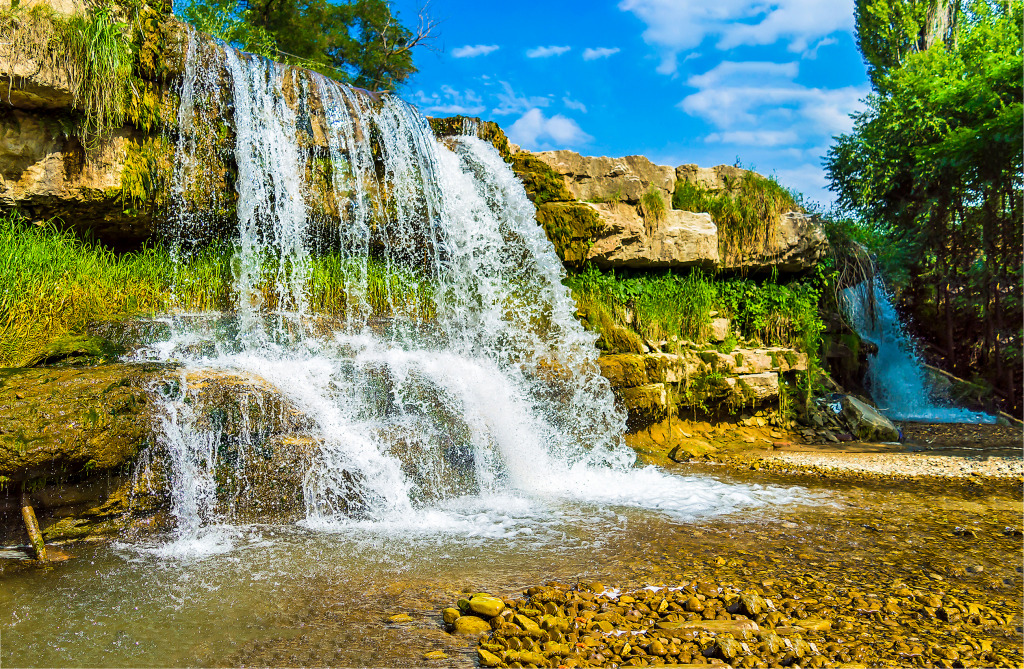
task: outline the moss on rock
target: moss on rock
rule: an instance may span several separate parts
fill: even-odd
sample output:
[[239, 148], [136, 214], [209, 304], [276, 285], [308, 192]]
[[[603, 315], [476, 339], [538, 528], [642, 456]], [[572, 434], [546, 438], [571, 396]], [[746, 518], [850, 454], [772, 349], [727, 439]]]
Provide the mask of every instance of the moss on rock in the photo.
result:
[[594, 241], [602, 226], [597, 212], [585, 204], [573, 202], [549, 202], [537, 206], [536, 220], [543, 227], [548, 238], [553, 244], [558, 255], [566, 265], [572, 268], [579, 268], [584, 265]]
[[147, 403], [145, 387], [157, 371], [146, 366], [114, 364], [85, 368], [53, 368], [9, 369], [0, 371], [0, 475], [14, 482], [40, 477], [73, 476], [88, 467], [90, 471], [115, 470], [132, 462], [142, 446], [148, 442], [150, 432], [145, 410]]
[[527, 192], [528, 197], [538, 206], [550, 202], [575, 202], [575, 198], [566, 187], [564, 178], [541, 160], [529, 153], [521, 152], [513, 156], [512, 168], [521, 179]]

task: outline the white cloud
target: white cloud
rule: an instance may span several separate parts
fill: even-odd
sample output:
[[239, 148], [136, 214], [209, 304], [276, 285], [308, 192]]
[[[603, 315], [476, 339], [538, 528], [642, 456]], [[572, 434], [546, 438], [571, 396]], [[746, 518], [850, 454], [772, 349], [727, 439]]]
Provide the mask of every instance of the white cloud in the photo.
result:
[[457, 114], [473, 116], [481, 114], [486, 108], [481, 97], [472, 90], [461, 92], [448, 85], [442, 85], [440, 94], [436, 93], [427, 94], [421, 90], [417, 91], [412, 97], [412, 101], [419, 106], [423, 113]]
[[499, 49], [499, 45], [485, 45], [479, 44], [474, 46], [467, 45], [453, 49], [451, 53], [454, 58], [472, 58], [489, 54]]
[[562, 101], [565, 107], [569, 109], [580, 111], [587, 114], [587, 109], [586, 105], [582, 102], [571, 98], [567, 96], [563, 96]]
[[620, 52], [620, 48], [614, 48], [601, 47], [597, 48], [588, 48], [583, 51], [583, 59], [587, 61], [610, 57], [610, 56]]
[[548, 119], [540, 109], [534, 108], [527, 111], [507, 129], [507, 134], [511, 140], [529, 150], [543, 150], [555, 148], [568, 148], [587, 143], [594, 139], [582, 130], [573, 119], [557, 114]]
[[677, 73], [678, 54], [697, 48], [708, 37], [718, 38], [715, 47], [725, 51], [739, 46], [770, 45], [784, 40], [792, 53], [806, 52], [810, 43], [838, 31], [853, 31], [853, 0], [715, 0], [619, 0], [619, 10], [632, 12], [648, 26], [643, 34], [644, 41], [657, 49], [661, 59], [656, 71], [669, 75]]
[[528, 50], [526, 54], [528, 58], [544, 58], [561, 55], [569, 51], [572, 48], [568, 46], [541, 46]]
[[539, 107], [545, 107], [549, 105], [550, 101], [547, 97], [518, 95], [512, 88], [508, 82], [501, 81], [503, 92], [496, 95], [499, 102], [498, 106], [492, 110], [492, 114], [499, 115], [506, 115], [518, 113], [523, 113], [531, 109]]
[[786, 145], [790, 145], [799, 141], [799, 136], [795, 130], [737, 130], [721, 133], [711, 133], [704, 138], [706, 143], [718, 143], [750, 146], [771, 147]]
[[825, 46], [833, 45], [838, 43], [838, 40], [832, 37], [827, 37], [819, 41], [811, 48], [801, 54], [802, 59], [815, 60], [817, 57], [819, 49]]
[[[726, 141], [726, 133], [737, 139], [739, 132], [792, 132], [805, 141], [792, 143], [820, 142], [831, 135], [849, 131], [852, 123], [848, 115], [861, 107], [860, 100], [868, 94], [867, 88], [851, 86], [835, 89], [805, 87], [795, 81], [799, 69], [797, 63], [748, 62], [744, 63], [725, 61], [703, 74], [690, 77], [687, 84], [698, 90], [682, 100], [678, 106], [687, 113], [703, 119], [722, 132], [716, 141]], [[778, 146], [781, 134], [773, 134]]]

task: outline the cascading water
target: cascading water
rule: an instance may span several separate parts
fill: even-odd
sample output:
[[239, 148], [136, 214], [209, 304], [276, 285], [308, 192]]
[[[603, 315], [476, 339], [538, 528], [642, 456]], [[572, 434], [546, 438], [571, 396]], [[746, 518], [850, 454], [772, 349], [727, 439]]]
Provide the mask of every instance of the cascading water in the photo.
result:
[[860, 337], [878, 346], [878, 352], [870, 356], [866, 384], [875, 402], [885, 415], [894, 420], [945, 423], [994, 423], [996, 418], [987, 414], [953, 406], [948, 399], [941, 397], [928, 381], [925, 370], [918, 355], [882, 282], [877, 279], [862, 282], [843, 291], [843, 305], [850, 323]]
[[[165, 394], [164, 448], [169, 452], [180, 541], [194, 542], [226, 515], [213, 494], [219, 433], [201, 421], [189, 395], [189, 371], [217, 369], [268, 384], [309, 421], [302, 433], [314, 446], [291, 466], [303, 472], [304, 526], [319, 529], [354, 526], [453, 529], [475, 533], [506, 530], [509, 508], [530, 509], [546, 500], [655, 508], [683, 517], [792, 498], [789, 491], [669, 476], [652, 469], [632, 469], [634, 455], [623, 443], [624, 420], [597, 365], [594, 338], [574, 319], [575, 304], [561, 281], [565, 274], [517, 178], [490, 145], [470, 135], [437, 142], [425, 120], [410, 106], [390, 94], [378, 99], [323, 78], [191, 38], [178, 118], [175, 233], [182, 258], [208, 233], [205, 212], [193, 203], [207, 195], [199, 154], [233, 132], [238, 221], [232, 248], [234, 313], [174, 316], [171, 339], [151, 347], [149, 356], [184, 363], [179, 391]], [[331, 253], [343, 281], [344, 315], [319, 324], [310, 307], [311, 262], [317, 253]], [[319, 164], [327, 176], [315, 188], [306, 175]], [[259, 449], [256, 438], [235, 444], [236, 450]]]

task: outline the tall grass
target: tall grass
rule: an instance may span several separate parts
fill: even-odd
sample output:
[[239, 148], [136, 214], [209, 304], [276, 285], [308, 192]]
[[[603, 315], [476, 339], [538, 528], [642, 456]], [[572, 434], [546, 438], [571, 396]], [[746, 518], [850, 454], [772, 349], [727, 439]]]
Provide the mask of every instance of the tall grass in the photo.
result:
[[745, 338], [764, 345], [790, 346], [816, 356], [822, 324], [818, 309], [820, 290], [811, 283], [801, 281], [784, 285], [739, 278], [718, 279], [695, 270], [687, 274], [651, 273], [631, 277], [605, 273], [590, 267], [583, 272], [571, 275], [567, 281], [578, 304], [578, 314], [585, 326], [601, 335], [598, 344], [605, 350], [617, 352], [640, 352], [645, 340], [654, 343], [666, 341], [665, 350], [673, 350], [678, 340], [706, 343], [710, 332], [711, 311], [730, 318]]
[[[119, 320], [155, 312], [233, 310], [237, 300], [232, 288], [233, 249], [227, 244], [214, 244], [178, 260], [164, 247], [152, 247], [118, 255], [99, 244], [82, 240], [54, 222], [32, 224], [15, 212], [0, 218], [0, 366], [15, 366], [62, 337], [85, 333], [92, 322]], [[389, 266], [384, 262], [364, 258], [342, 259], [333, 253], [310, 258], [305, 289], [311, 313], [336, 318], [390, 316], [430, 319], [434, 314], [432, 286], [411, 270]], [[275, 259], [265, 258], [262, 265], [263, 282], [258, 286], [266, 309], [276, 309], [280, 298], [273, 280], [279, 269]]]
[[749, 254], [771, 254], [775, 252], [774, 246], [780, 215], [796, 209], [797, 205], [790, 193], [773, 179], [764, 177], [748, 171], [743, 177], [727, 185], [723, 190], [709, 190], [687, 181], [678, 180], [673, 198], [673, 207], [680, 210], [709, 213], [718, 227], [720, 254], [727, 265], [738, 264]]
[[[62, 16], [46, 5], [26, 6], [14, 2], [9, 9], [0, 10], [0, 54], [11, 69], [20, 63], [34, 63], [43, 70], [64, 77], [73, 95], [73, 106], [83, 114], [77, 132], [88, 147], [125, 122], [125, 110], [134, 93], [131, 78], [136, 55], [132, 38], [133, 27], [106, 4], [96, 4], [82, 14]], [[13, 70], [5, 73], [10, 81], [14, 81]]]
[[699, 270], [682, 276], [671, 272], [627, 278], [616, 277], [614, 273], [602, 273], [591, 266], [583, 272], [569, 276], [568, 283], [576, 299], [579, 311], [586, 325], [602, 335], [599, 344], [608, 350], [640, 352], [644, 339], [655, 342], [673, 338], [701, 341], [707, 338], [715, 293], [713, 283]]

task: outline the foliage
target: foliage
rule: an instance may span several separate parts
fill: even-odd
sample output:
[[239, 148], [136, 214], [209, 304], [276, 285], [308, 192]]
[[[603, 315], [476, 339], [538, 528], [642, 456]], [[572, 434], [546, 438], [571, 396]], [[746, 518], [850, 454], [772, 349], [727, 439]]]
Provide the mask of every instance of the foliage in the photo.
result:
[[721, 190], [709, 190], [685, 180], [678, 180], [673, 198], [673, 209], [709, 213], [718, 228], [720, 253], [725, 265], [741, 265], [745, 254], [771, 253], [780, 216], [796, 208], [796, 204], [791, 194], [774, 179], [762, 177], [753, 172], [746, 172], [742, 178], [731, 183]]
[[[866, 236], [885, 241], [874, 247], [892, 282], [932, 345], [932, 360], [941, 355], [947, 367], [963, 377], [981, 369], [1010, 408], [1020, 409], [1022, 318], [1021, 281], [1022, 233], [1024, 119], [1021, 42], [1024, 13], [1020, 0], [1001, 3], [973, 0], [958, 8], [942, 40], [925, 49], [921, 43], [907, 53], [898, 43], [870, 47], [895, 54], [876, 75], [875, 92], [867, 99], [868, 110], [854, 116], [854, 131], [837, 138], [825, 164], [842, 210], [858, 220]], [[949, 3], [931, 3], [940, 10]], [[861, 3], [862, 10], [878, 3]]]
[[122, 9], [132, 16], [119, 16], [112, 7], [102, 4], [93, 5], [86, 13], [69, 16], [59, 15], [46, 5], [36, 5], [30, 8], [13, 2], [10, 9], [0, 11], [0, 41], [3, 45], [3, 56], [10, 69], [6, 74], [9, 79], [15, 79], [14, 68], [21, 63], [34, 61], [43, 69], [66, 78], [73, 97], [72, 105], [83, 114], [76, 130], [87, 146], [91, 146], [112, 129], [123, 125], [127, 106], [133, 94], [132, 74], [135, 57], [132, 24], [134, 14], [131, 6]]
[[665, 217], [666, 211], [665, 202], [661, 193], [653, 184], [648, 191], [641, 196], [640, 203], [640, 208], [645, 221], [650, 224], [655, 224], [661, 221]]
[[[818, 309], [822, 290], [820, 276], [780, 285], [771, 281], [759, 282], [750, 279], [710, 277], [698, 270], [679, 275], [671, 271], [624, 276], [602, 272], [589, 265], [584, 271], [570, 275], [566, 283], [572, 290], [585, 326], [603, 335], [599, 343], [609, 350], [640, 352], [642, 340], [654, 342], [667, 341], [669, 350], [680, 339], [704, 344], [710, 333], [710, 314], [714, 309], [731, 318], [744, 337], [767, 345], [788, 346], [807, 352], [812, 361], [816, 360], [823, 325]], [[616, 329], [636, 333], [633, 339]], [[732, 340], [730, 350], [738, 343]]]
[[[0, 219], [0, 366], [10, 366], [28, 358], [66, 336], [84, 334], [90, 323], [123, 319], [137, 315], [179, 309], [190, 311], [232, 310], [236, 298], [232, 291], [232, 248], [216, 243], [179, 261], [164, 247], [152, 247], [119, 255], [96, 243], [81, 240], [55, 222], [32, 224], [15, 212]], [[340, 319], [367, 308], [375, 315], [401, 314], [424, 320], [433, 317], [431, 285], [413, 272], [367, 259], [341, 259], [334, 254], [310, 258], [306, 290], [310, 312]], [[273, 310], [278, 296], [269, 279], [260, 287], [264, 304]], [[278, 272], [274, 259], [264, 259], [262, 276], [273, 277]], [[366, 294], [355, 294], [352, 285], [366, 285]], [[365, 284], [354, 280], [365, 275]]]
[[313, 69], [338, 80], [371, 90], [390, 90], [406, 81], [416, 70], [412, 60], [412, 48], [428, 45], [437, 26], [421, 11], [416, 31], [403, 26], [387, 0], [352, 0], [342, 3], [333, 3], [326, 0], [193, 0], [182, 10], [182, 17], [198, 29], [209, 33], [243, 49], [292, 64]]
[[857, 0], [855, 11], [857, 42], [869, 69], [869, 75], [875, 87], [882, 87], [889, 71], [898, 66], [911, 54], [926, 50], [937, 42], [951, 42], [956, 34], [960, 0]]

